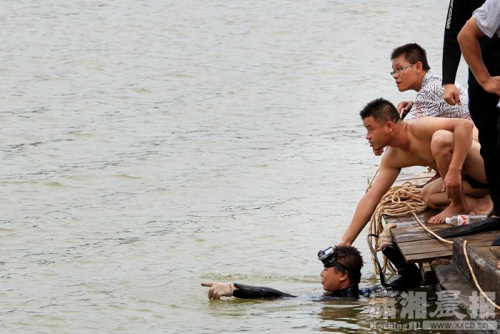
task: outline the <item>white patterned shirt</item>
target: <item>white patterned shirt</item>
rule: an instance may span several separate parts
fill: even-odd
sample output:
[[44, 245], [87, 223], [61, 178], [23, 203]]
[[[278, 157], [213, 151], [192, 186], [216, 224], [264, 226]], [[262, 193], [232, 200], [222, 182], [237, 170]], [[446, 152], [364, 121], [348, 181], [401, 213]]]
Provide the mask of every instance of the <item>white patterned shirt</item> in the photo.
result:
[[[482, 6], [474, 11], [473, 16], [479, 29], [487, 36], [491, 38], [496, 33], [500, 38], [500, 0], [487, 0]], [[500, 99], [496, 107], [500, 108]]]
[[500, 37], [500, 0], [487, 0], [482, 6], [474, 11], [473, 16], [479, 29], [486, 35], [491, 38], [495, 33]]
[[468, 108], [468, 94], [465, 88], [456, 83], [459, 92], [461, 104], [459, 105], [450, 105], [444, 100], [443, 95], [444, 89], [442, 85], [442, 75], [431, 71], [428, 71], [424, 77], [420, 91], [418, 92], [412, 107], [406, 116], [405, 120], [415, 119], [423, 117], [434, 117], [457, 118], [472, 120]]

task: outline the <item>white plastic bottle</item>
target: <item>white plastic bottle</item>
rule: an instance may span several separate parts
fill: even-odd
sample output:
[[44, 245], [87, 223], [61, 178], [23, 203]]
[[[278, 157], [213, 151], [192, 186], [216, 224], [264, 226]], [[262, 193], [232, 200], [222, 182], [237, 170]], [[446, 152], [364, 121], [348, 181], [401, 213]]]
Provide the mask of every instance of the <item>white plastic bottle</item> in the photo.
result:
[[447, 224], [458, 226], [466, 225], [468, 224], [477, 222], [485, 219], [488, 217], [485, 215], [469, 215], [461, 214], [463, 215], [459, 215], [445, 218], [446, 225]]

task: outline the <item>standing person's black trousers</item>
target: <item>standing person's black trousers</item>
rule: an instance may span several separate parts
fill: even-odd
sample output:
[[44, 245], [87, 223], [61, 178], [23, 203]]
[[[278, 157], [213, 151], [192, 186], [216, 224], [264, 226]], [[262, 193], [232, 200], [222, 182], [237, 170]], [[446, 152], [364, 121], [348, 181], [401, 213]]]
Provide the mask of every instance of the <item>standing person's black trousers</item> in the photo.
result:
[[[469, 108], [471, 116], [475, 125], [479, 131], [479, 142], [481, 146], [481, 156], [483, 157], [487, 181], [494, 207], [492, 215], [500, 216], [500, 110], [497, 106], [500, 97], [495, 94], [487, 93], [477, 82], [473, 74], [469, 72]], [[500, 75], [500, 68], [492, 69], [488, 68], [491, 76]], [[500, 66], [500, 59], [498, 59], [499, 64]]]

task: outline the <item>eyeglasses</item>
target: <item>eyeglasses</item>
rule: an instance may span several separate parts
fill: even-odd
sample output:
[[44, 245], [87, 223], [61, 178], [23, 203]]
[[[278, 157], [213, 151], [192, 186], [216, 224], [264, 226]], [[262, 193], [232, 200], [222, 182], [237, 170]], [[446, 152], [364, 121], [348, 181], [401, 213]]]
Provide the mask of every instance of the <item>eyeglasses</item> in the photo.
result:
[[347, 272], [350, 270], [341, 264], [337, 261], [335, 255], [334, 256], [335, 248], [333, 247], [329, 247], [327, 248], [319, 251], [318, 254], [318, 259], [322, 261], [325, 267], [334, 267], [334, 266], [339, 270], [343, 272]]
[[416, 64], [414, 63], [412, 64], [410, 64], [399, 68], [390, 72], [391, 76], [395, 75], [396, 73], [398, 74], [402, 73], [405, 69], [410, 67]]

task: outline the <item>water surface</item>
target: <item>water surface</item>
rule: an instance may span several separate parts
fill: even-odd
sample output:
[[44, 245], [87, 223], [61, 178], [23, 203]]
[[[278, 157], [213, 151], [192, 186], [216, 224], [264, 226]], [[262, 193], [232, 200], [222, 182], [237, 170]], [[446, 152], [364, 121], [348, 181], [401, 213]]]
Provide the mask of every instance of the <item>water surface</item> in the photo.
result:
[[[314, 332], [363, 333], [371, 327], [368, 315], [372, 300], [317, 303], [306, 298], [268, 302], [226, 300], [210, 302], [199, 282], [206, 280], [230, 281], [271, 286], [302, 296], [320, 294], [318, 250], [338, 241], [380, 160], [371, 153], [357, 112], [371, 99], [382, 96], [394, 102], [414, 97], [415, 92], [399, 93], [390, 75], [390, 50], [408, 42], [419, 42], [427, 51], [431, 67], [440, 72], [443, 31], [448, 2], [278, 0], [274, 1], [70, 1], [52, 0], [40, 2], [10, 0], [3, 3], [0, 60], [0, 132], [2, 165], [1, 182], [3, 209], [0, 228], [2, 240], [0, 264], [0, 329], [6, 333], [127, 333]], [[363, 285], [375, 282], [364, 232], [356, 242], [366, 260]]]

